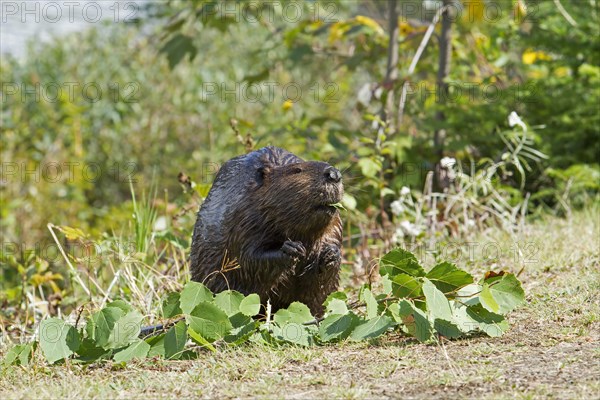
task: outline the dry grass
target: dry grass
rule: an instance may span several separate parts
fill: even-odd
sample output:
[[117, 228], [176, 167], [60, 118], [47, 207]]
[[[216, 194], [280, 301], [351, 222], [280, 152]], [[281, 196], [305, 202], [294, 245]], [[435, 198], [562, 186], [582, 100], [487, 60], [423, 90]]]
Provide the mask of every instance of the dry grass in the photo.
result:
[[525, 266], [521, 276], [529, 304], [510, 315], [512, 328], [504, 337], [495, 339], [485, 337], [445, 342], [441, 345], [423, 345], [409, 339], [392, 335], [372, 343], [335, 345], [306, 349], [289, 346], [278, 349], [249, 344], [238, 348], [225, 348], [216, 353], [205, 353], [196, 361], [149, 360], [122, 368], [106, 364], [84, 367], [75, 365], [47, 367], [40, 362], [32, 368], [10, 367], [0, 373], [0, 398], [125, 398], [196, 397], [375, 398], [429, 398], [433, 396], [456, 398], [598, 398], [600, 393], [600, 239], [598, 209], [573, 215], [572, 220], [550, 219], [535, 222], [515, 238], [522, 244], [530, 244], [525, 264], [516, 259], [512, 249], [514, 239], [496, 230], [477, 237], [478, 244], [494, 243], [506, 250], [487, 258], [480, 255], [466, 265], [476, 274], [491, 268], [517, 271]]

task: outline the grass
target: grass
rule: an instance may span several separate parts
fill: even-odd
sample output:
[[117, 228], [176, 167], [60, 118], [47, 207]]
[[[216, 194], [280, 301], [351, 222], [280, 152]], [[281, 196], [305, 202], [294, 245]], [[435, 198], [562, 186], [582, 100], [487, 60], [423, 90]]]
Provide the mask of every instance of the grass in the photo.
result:
[[[10, 367], [0, 371], [0, 398], [126, 398], [196, 397], [374, 398], [428, 398], [432, 397], [465, 398], [597, 398], [600, 392], [600, 228], [598, 209], [575, 213], [570, 220], [548, 218], [534, 222], [514, 237], [500, 231], [488, 231], [473, 240], [480, 244], [497, 243], [501, 250], [487, 258], [478, 253], [466, 266], [476, 275], [491, 268], [516, 272], [524, 267], [520, 277], [527, 294], [527, 305], [510, 314], [511, 329], [501, 338], [480, 337], [428, 345], [394, 334], [372, 343], [330, 345], [307, 349], [288, 346], [278, 349], [251, 344], [236, 348], [224, 348], [215, 353], [205, 353], [196, 361], [148, 360], [123, 367], [109, 364], [86, 366], [75, 365], [48, 367], [37, 361], [32, 368]], [[515, 240], [529, 251], [518, 260], [512, 247]]]

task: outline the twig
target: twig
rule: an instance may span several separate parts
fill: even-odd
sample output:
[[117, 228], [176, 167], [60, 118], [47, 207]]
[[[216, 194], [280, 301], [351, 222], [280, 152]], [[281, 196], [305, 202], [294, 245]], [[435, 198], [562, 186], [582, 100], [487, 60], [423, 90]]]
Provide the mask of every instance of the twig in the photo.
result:
[[571, 25], [575, 27], [578, 25], [577, 23], [570, 15], [562, 5], [559, 0], [554, 0], [554, 3], [559, 11], [563, 16]]
[[[428, 27], [424, 36], [412, 60], [408, 70], [408, 76], [412, 75], [421, 56], [424, 51], [441, 16], [448, 6], [444, 6], [439, 9], [433, 18], [431, 23]], [[406, 100], [407, 92], [408, 85], [409, 83], [408, 79], [405, 79], [402, 89], [401, 97], [399, 106], [398, 117], [398, 126], [402, 123]]]
[[56, 226], [51, 223], [48, 223], [47, 226], [51, 233], [62, 255], [70, 269], [75, 278], [82, 287], [86, 294], [91, 298], [91, 293], [69, 260], [66, 254], [55, 233], [52, 229]]

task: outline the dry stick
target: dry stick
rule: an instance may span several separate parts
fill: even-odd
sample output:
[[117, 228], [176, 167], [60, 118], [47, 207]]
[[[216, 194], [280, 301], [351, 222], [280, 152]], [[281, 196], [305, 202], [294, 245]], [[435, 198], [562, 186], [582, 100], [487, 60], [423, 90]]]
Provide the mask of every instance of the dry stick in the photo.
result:
[[571, 25], [575, 27], [578, 25], [577, 23], [570, 15], [562, 5], [559, 0], [554, 0], [554, 3], [559, 11], [563, 16]]
[[110, 284], [102, 301], [100, 308], [103, 308], [107, 301], [109, 297], [111, 291], [114, 286], [118, 280], [120, 276], [121, 272], [121, 270], [118, 270], [114, 276], [114, 277]]
[[[409, 67], [408, 72], [409, 77], [413, 74], [417, 64], [429, 41], [437, 24], [443, 13], [449, 6], [444, 6], [438, 10], [434, 17], [425, 34], [417, 50]], [[408, 84], [408, 80], [405, 80], [403, 85], [402, 90], [398, 113], [398, 126], [402, 123], [407, 93]]]
[[80, 277], [76, 270], [71, 263], [68, 258], [62, 246], [58, 240], [56, 235], [52, 228], [56, 227], [51, 223], [48, 223], [47, 226], [51, 233], [62, 255], [74, 276], [75, 278], [89, 297], [91, 297], [91, 293], [85, 284]]

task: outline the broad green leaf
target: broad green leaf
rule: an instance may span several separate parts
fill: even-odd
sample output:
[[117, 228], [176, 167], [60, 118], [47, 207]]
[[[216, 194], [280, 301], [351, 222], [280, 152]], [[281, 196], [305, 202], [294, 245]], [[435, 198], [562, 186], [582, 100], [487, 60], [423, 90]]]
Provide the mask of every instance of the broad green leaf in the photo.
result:
[[165, 341], [166, 333], [161, 333], [161, 334], [144, 339], [147, 343], [151, 346], [149, 351], [147, 357], [153, 357], [157, 356], [165, 358]]
[[213, 341], [224, 337], [233, 328], [226, 313], [214, 304], [209, 302], [200, 302], [186, 318], [189, 327], [209, 341]]
[[118, 363], [123, 362], [127, 362], [133, 359], [145, 359], [151, 347], [151, 346], [143, 340], [139, 339], [132, 343], [126, 348], [118, 352], [114, 356], [114, 361]]
[[494, 280], [490, 283], [487, 279], [483, 284], [483, 288], [479, 297], [481, 303], [485, 309], [494, 313], [503, 315], [511, 311], [524, 303], [525, 295], [520, 283], [514, 274], [505, 274], [499, 279]]
[[37, 343], [33, 341], [32, 343], [16, 345], [11, 348], [7, 353], [4, 358], [2, 364], [6, 366], [13, 365], [18, 365], [27, 366], [31, 360], [35, 348]]
[[389, 275], [393, 280], [393, 277], [399, 274], [406, 274], [413, 277], [421, 277], [426, 275], [425, 271], [411, 252], [404, 250], [400, 248], [396, 248], [382, 257], [380, 261], [380, 275]]
[[479, 294], [481, 294], [482, 286], [478, 284], [471, 284], [464, 287], [457, 291], [456, 298], [462, 303], [469, 305], [473, 305], [480, 304]]
[[361, 298], [366, 304], [366, 308], [367, 318], [370, 319], [375, 318], [378, 314], [378, 304], [376, 299], [371, 290], [366, 287], [365, 286], [361, 292]]
[[230, 321], [233, 327], [228, 335], [224, 336], [224, 340], [228, 343], [236, 345], [243, 343], [249, 339], [252, 334], [256, 331], [256, 322], [252, 318], [241, 313], [238, 313], [230, 317]]
[[166, 332], [164, 340], [164, 348], [165, 358], [170, 359], [179, 359], [187, 341], [187, 327], [184, 321], [180, 321], [173, 326]]
[[498, 337], [508, 330], [509, 326], [508, 323], [502, 315], [496, 314], [488, 311], [481, 305], [477, 305], [473, 306], [469, 306], [466, 311], [468, 316], [477, 324], [477, 328], [491, 337]]
[[170, 292], [164, 300], [162, 304], [162, 313], [165, 318], [173, 318], [183, 313], [180, 307], [180, 293], [176, 292]]
[[122, 300], [116, 300], [107, 304], [106, 307], [113, 307], [120, 308], [126, 314], [133, 310], [133, 307], [128, 303]]
[[458, 269], [453, 263], [444, 262], [435, 266], [427, 273], [426, 277], [443, 293], [448, 293], [465, 286], [473, 283], [473, 277], [465, 271]]
[[138, 338], [141, 328], [141, 322], [143, 317], [138, 311], [132, 311], [127, 314], [119, 318], [115, 323], [113, 329], [112, 329], [107, 342], [103, 347], [109, 349], [116, 349], [127, 346]]
[[173, 69], [188, 53], [191, 61], [196, 57], [197, 50], [191, 37], [180, 34], [175, 34], [160, 50], [161, 53], [166, 53], [170, 68]]
[[425, 277], [422, 289], [426, 299], [427, 308], [432, 320], [439, 318], [448, 321], [452, 321], [452, 312], [449, 301], [441, 291], [430, 281]]
[[348, 313], [347, 310], [345, 314], [332, 314], [325, 318], [319, 325], [319, 336], [321, 341], [325, 342], [342, 339], [346, 338], [359, 323], [359, 318], [353, 313]]
[[78, 357], [77, 359], [83, 362], [94, 362], [100, 359], [104, 358], [108, 358], [111, 354], [111, 350], [104, 349], [100, 346], [93, 340], [87, 337], [82, 340], [80, 345], [77, 351]]
[[402, 273], [392, 276], [391, 283], [392, 281], [392, 292], [395, 297], [402, 298], [414, 298], [423, 296], [422, 289], [422, 282], [421, 278], [416, 277], [412, 276]]
[[211, 302], [213, 299], [213, 295], [211, 291], [202, 284], [197, 282], [189, 281], [184, 287], [180, 295], [180, 307], [184, 314], [190, 314], [193, 309], [201, 302]]
[[347, 295], [343, 292], [338, 291], [330, 294], [325, 301], [324, 304], [326, 308], [326, 312], [329, 314], [344, 314], [348, 313], [348, 308], [346, 303], [347, 299]]
[[433, 337], [433, 327], [431, 322], [423, 311], [417, 308], [413, 303], [404, 299], [399, 301], [399, 314], [403, 321], [407, 329], [408, 333], [417, 338], [421, 342], [425, 342], [430, 341]]
[[47, 361], [51, 363], [67, 358], [77, 351], [80, 345], [80, 337], [79, 333], [73, 326], [69, 325], [64, 321], [57, 318], [49, 318], [41, 322], [39, 329], [39, 340], [40, 346]]
[[391, 279], [389, 275], [387, 274], [382, 276], [381, 281], [383, 288], [383, 292], [387, 295], [391, 295], [392, 293], [393, 287]]
[[367, 339], [374, 338], [380, 336], [390, 328], [394, 326], [394, 321], [390, 318], [384, 315], [372, 318], [360, 323], [355, 327], [350, 336], [350, 339], [354, 341], [361, 341]]
[[313, 321], [314, 319], [309, 309], [305, 304], [298, 302], [294, 302], [286, 309], [281, 309], [276, 312], [274, 316], [274, 321], [281, 326], [289, 322], [297, 323], [302, 324]]
[[187, 332], [192, 340], [197, 344], [210, 350], [210, 351], [215, 352], [216, 348], [208, 341], [197, 332], [195, 331], [190, 327], [189, 326]]
[[300, 323], [292, 322], [286, 322], [282, 324], [277, 324], [277, 323], [273, 325], [273, 333], [274, 337], [278, 340], [287, 342], [307, 347], [313, 343], [313, 339], [311, 334], [308, 328]]
[[243, 299], [244, 299], [244, 295], [236, 291], [231, 291], [227, 290], [219, 293], [215, 295], [215, 304], [224, 311], [229, 317], [239, 312], [240, 305]]
[[368, 157], [359, 158], [358, 165], [360, 168], [362, 173], [365, 177], [374, 178], [381, 169], [382, 165], [380, 160], [373, 159]]
[[260, 301], [260, 297], [256, 294], [250, 294], [242, 299], [239, 306], [239, 311], [247, 316], [254, 316], [258, 314], [261, 306]]
[[86, 330], [88, 337], [101, 347], [105, 347], [109, 341], [112, 331], [117, 320], [121, 318], [124, 314], [124, 312], [121, 308], [113, 307], [107, 307], [98, 311], [91, 316], [86, 326]]
[[462, 336], [462, 332], [458, 325], [455, 321], [450, 321], [442, 319], [436, 318], [434, 322], [434, 328], [437, 333], [445, 337], [454, 339]]

